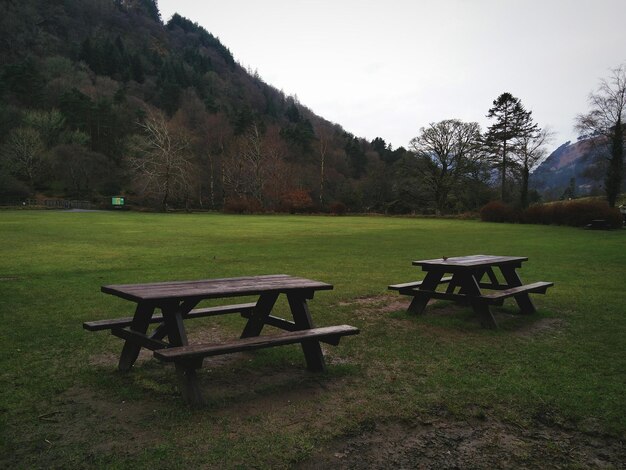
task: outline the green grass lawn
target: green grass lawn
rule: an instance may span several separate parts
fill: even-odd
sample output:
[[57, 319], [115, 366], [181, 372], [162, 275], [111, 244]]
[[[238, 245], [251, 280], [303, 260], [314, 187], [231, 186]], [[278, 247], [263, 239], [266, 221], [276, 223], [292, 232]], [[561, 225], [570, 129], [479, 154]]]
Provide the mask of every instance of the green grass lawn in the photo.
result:
[[[626, 267], [626, 231], [588, 231], [565, 227], [495, 224], [472, 221], [375, 217], [176, 215], [100, 212], [4, 211], [0, 213], [0, 312], [3, 324], [0, 378], [0, 465], [5, 468], [72, 467], [166, 468], [187, 467], [291, 467], [340, 437], [355, 433], [371, 422], [412, 419], [442, 409], [461, 419], [492, 419], [530, 428], [536, 421], [624, 439], [626, 429], [626, 296], [624, 286]], [[323, 375], [308, 374], [298, 345], [208, 360], [200, 374], [208, 406], [197, 410], [188, 409], [179, 397], [174, 370], [146, 356], [125, 376], [115, 370], [121, 341], [106, 332], [91, 333], [82, 329], [82, 321], [131, 315], [133, 304], [99, 292], [100, 285], [281, 273], [291, 274], [333, 283], [334, 291], [318, 292], [309, 305], [317, 326], [346, 323], [362, 328], [360, 336], [345, 338], [338, 347], [325, 348], [330, 369]], [[469, 309], [438, 302], [418, 318], [404, 313], [409, 300], [387, 291], [388, 284], [421, 279], [420, 269], [411, 266], [411, 260], [481, 253], [530, 257], [519, 273], [526, 282], [543, 280], [556, 282], [545, 296], [534, 295], [537, 315], [518, 317], [512, 299], [496, 312], [498, 331], [482, 330]], [[235, 337], [244, 324], [238, 315], [189, 322], [189, 334], [199, 340]], [[288, 311], [283, 300], [278, 313]]]

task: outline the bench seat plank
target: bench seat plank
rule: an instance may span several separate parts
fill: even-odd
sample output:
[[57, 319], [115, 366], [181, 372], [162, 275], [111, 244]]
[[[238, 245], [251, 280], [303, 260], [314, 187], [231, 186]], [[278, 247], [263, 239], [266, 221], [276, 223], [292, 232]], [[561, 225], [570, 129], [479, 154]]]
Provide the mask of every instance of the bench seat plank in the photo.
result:
[[249, 337], [227, 343], [215, 344], [198, 344], [162, 349], [154, 351], [154, 356], [162, 361], [169, 362], [184, 361], [218, 355], [297, 343], [309, 340], [327, 341], [336, 344], [341, 336], [354, 335], [359, 334], [359, 328], [347, 325], [340, 325], [282, 333], [278, 335]]
[[[401, 290], [419, 287], [420, 286], [422, 285], [423, 281], [415, 281], [417, 282], [412, 282], [399, 284], [389, 285], [388, 288], [390, 290]], [[448, 277], [444, 277], [438, 282], [441, 284], [449, 283], [452, 279], [452, 275]]]
[[431, 298], [442, 300], [461, 301], [468, 301], [473, 299], [486, 301], [486, 303], [499, 304], [506, 298], [525, 293], [536, 293], [545, 294], [547, 288], [553, 286], [554, 282], [545, 282], [541, 281], [534, 283], [506, 289], [494, 293], [484, 294], [479, 297], [467, 296], [469, 295], [424, 290], [407, 288], [400, 290], [400, 294], [411, 295], [415, 295], [419, 293], [427, 294]]
[[523, 293], [537, 293], [544, 294], [548, 288], [555, 284], [552, 282], [539, 281], [534, 283], [506, 289], [498, 292], [481, 296], [489, 302], [494, 302], [496, 303], [506, 298], [514, 296]]
[[[239, 312], [244, 313], [251, 312], [257, 304], [254, 303], [244, 303], [231, 305], [203, 308], [191, 310], [184, 319], [198, 318]], [[97, 331], [116, 328], [122, 328], [132, 325], [133, 316], [124, 318], [100, 320], [83, 323], [83, 328], [90, 331]], [[163, 318], [162, 314], [154, 314], [149, 323], [159, 323], [163, 322]]]

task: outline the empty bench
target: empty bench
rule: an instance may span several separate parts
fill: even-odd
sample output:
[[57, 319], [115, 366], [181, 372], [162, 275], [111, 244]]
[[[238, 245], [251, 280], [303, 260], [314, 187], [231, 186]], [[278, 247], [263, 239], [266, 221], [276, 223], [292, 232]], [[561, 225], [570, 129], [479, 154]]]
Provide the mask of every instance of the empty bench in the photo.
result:
[[161, 349], [154, 351], [154, 357], [165, 362], [185, 362], [197, 360], [206, 357], [254, 350], [277, 346], [299, 343], [312, 340], [316, 340], [338, 346], [340, 337], [359, 334], [359, 328], [347, 325], [334, 326], [308, 329], [299, 331], [281, 333], [276, 335], [271, 335], [243, 338], [230, 342], [214, 344], [197, 344]]
[[[185, 319], [199, 318], [232, 313], [240, 313], [243, 315], [249, 315], [255, 307], [256, 303], [244, 303], [231, 305], [193, 309], [185, 315]], [[134, 317], [124, 317], [124, 318], [89, 321], [83, 323], [83, 328], [89, 331], [112, 330], [131, 326]], [[155, 313], [148, 321], [150, 324], [161, 323], [164, 321], [163, 314]]]
[[[397, 291], [401, 293], [410, 292], [422, 286], [423, 281], [417, 281], [413, 282], [405, 283], [389, 285], [387, 289]], [[444, 284], [448, 283], [452, 280], [452, 276], [447, 277], [443, 277], [437, 284]]]
[[483, 300], [484, 299], [489, 303], [501, 305], [506, 298], [513, 297], [520, 294], [529, 293], [534, 293], [545, 294], [548, 288], [554, 286], [553, 282], [538, 281], [534, 283], [501, 290], [498, 292], [482, 295]]

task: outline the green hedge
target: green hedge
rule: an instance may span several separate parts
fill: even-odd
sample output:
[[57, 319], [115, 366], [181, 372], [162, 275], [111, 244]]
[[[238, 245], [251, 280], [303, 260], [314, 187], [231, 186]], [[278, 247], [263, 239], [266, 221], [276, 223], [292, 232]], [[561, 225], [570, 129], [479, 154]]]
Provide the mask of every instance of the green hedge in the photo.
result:
[[579, 227], [589, 224], [592, 220], [601, 219], [606, 220], [612, 228], [620, 228], [623, 224], [623, 216], [617, 208], [610, 208], [605, 201], [588, 200], [573, 200], [534, 205], [522, 211], [500, 201], [493, 201], [484, 206], [481, 210], [481, 221], [500, 222], [554, 225], [565, 225]]

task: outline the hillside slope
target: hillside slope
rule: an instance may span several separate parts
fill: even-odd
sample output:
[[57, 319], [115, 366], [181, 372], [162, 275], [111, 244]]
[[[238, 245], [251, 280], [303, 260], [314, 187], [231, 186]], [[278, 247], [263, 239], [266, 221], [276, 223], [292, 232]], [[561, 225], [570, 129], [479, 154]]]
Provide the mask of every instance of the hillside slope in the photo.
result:
[[574, 143], [566, 142], [555, 150], [549, 156], [532, 174], [530, 180], [530, 186], [543, 194], [546, 199], [558, 199], [567, 191], [573, 191], [575, 195], [596, 195], [602, 193], [604, 175], [606, 174], [605, 161], [603, 155], [605, 148], [598, 139], [585, 139]]
[[[143, 136], [148, 115], [165, 124], [170, 135], [184, 140], [186, 173], [181, 170], [179, 181], [170, 185], [169, 203], [221, 207], [229, 200], [250, 203], [274, 210], [279, 204], [324, 205], [335, 200], [359, 207], [363, 199], [351, 196], [377, 162], [397, 160], [402, 153], [392, 153], [383, 140], [378, 152], [369, 144], [309, 111], [306, 107], [242, 68], [222, 42], [193, 22], [178, 15], [163, 25], [154, 0], [7, 1], [0, 23], [0, 139], [3, 159], [0, 175], [3, 197], [23, 197], [35, 191], [70, 197], [86, 198], [123, 192], [147, 202], [163, 199], [153, 181], [136, 181], [132, 157], [138, 150], [135, 136]], [[256, 145], [256, 156], [249, 153]], [[242, 154], [250, 158], [242, 163]]]
[[[403, 148], [394, 149], [380, 137], [369, 142], [318, 116], [302, 104], [243, 68], [225, 45], [194, 21], [175, 15], [164, 25], [154, 0], [5, 0], [0, 23], [0, 202], [19, 201], [35, 195], [103, 201], [122, 194], [131, 202], [164, 210], [171, 208], [224, 209], [234, 211], [370, 211], [400, 213], [433, 213], [438, 195], [432, 179], [432, 163], [427, 157], [417, 158]], [[492, 197], [486, 171], [477, 169], [450, 184], [445, 210], [449, 212], [477, 210]]]

